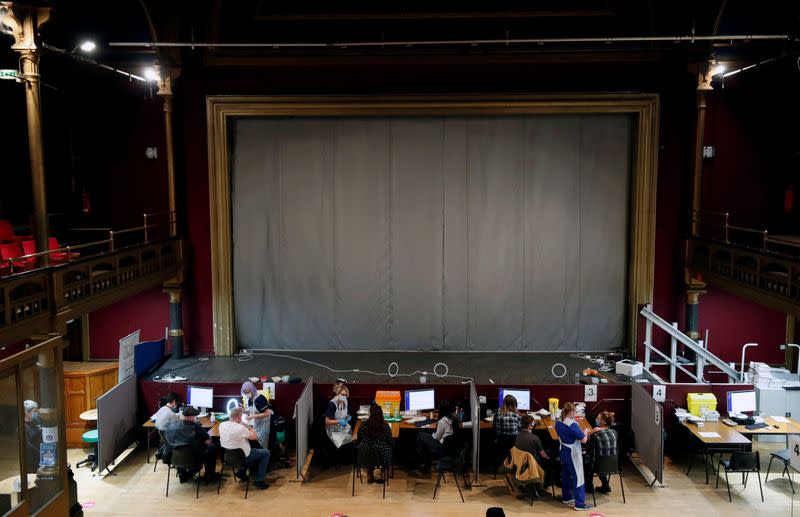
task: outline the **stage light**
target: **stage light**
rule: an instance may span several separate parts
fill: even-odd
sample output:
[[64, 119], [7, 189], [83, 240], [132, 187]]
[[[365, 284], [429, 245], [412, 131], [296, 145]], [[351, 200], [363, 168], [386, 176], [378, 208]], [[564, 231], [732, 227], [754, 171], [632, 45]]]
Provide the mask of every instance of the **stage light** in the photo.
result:
[[160, 80], [159, 74], [158, 73], [154, 67], [148, 67], [144, 69], [144, 73], [143, 74], [145, 78], [149, 81], [155, 82]]
[[711, 75], [714, 76], [725, 73], [726, 69], [727, 71], [726, 65], [719, 63], [712, 68], [712, 72]]
[[79, 46], [80, 49], [85, 52], [89, 53], [95, 50], [96, 46], [95, 42], [90, 40], [87, 40], [82, 42]]

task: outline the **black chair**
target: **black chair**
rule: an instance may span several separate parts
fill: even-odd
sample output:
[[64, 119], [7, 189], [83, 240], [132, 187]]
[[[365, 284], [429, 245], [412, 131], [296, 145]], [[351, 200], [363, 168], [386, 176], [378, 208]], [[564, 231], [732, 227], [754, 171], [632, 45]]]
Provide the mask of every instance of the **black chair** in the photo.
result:
[[494, 468], [494, 478], [497, 479], [497, 474], [500, 464], [501, 466], [508, 456], [511, 448], [513, 448], [516, 441], [516, 436], [506, 435], [497, 435], [494, 443], [495, 447]]
[[[246, 457], [242, 449], [236, 448], [238, 449], [224, 449], [223, 462], [218, 483], [218, 487], [217, 494], [219, 494], [222, 480], [222, 475], [226, 467], [231, 467], [234, 481], [237, 479], [236, 470], [244, 470], [247, 468], [246, 461]], [[249, 475], [246, 480], [246, 484], [245, 499], [247, 499], [249, 490], [250, 478]]]
[[[623, 503], [626, 503], [622, 473], [618, 455], [613, 455], [599, 456], [595, 457], [594, 469], [592, 479], [589, 483], [593, 483], [594, 475], [603, 475], [607, 476], [618, 475], [620, 480], [621, 491], [623, 499]], [[596, 499], [595, 492], [598, 490], [592, 490], [593, 503], [596, 507]]]
[[166, 450], [164, 446], [167, 442], [162, 430], [158, 430], [159, 440], [159, 444], [157, 452], [155, 455], [154, 467], [153, 472], [156, 472], [157, 464], [160, 458], [162, 461], [162, 463], [167, 464], [169, 463], [169, 458], [164, 459], [165, 455], [171, 455]]
[[465, 486], [467, 485], [464, 469], [467, 462], [466, 459], [471, 444], [465, 443], [457, 456], [445, 456], [439, 459], [437, 463], [437, 468], [438, 474], [433, 496], [433, 499], [435, 499], [440, 485], [446, 473], [452, 473], [462, 501], [464, 502], [463, 494], [457, 478], [457, 474], [461, 473]]
[[[719, 466], [724, 467], [727, 488], [729, 497], [729, 502], [732, 502], [732, 500], [728, 478], [728, 472], [738, 473], [742, 473], [743, 483], [745, 489], [750, 472], [756, 472], [758, 479], [762, 502], [764, 502], [763, 490], [760, 478], [760, 459], [758, 451], [755, 452], [733, 452], [729, 460], [720, 459]], [[719, 480], [719, 476], [717, 472], [717, 477], [716, 488], [718, 488]]]
[[389, 466], [383, 464], [379, 454], [376, 450], [364, 447], [355, 447], [353, 470], [352, 489], [352, 496], [355, 496], [355, 481], [357, 474], [361, 483], [363, 483], [360, 473], [362, 468], [374, 469], [379, 467], [381, 471], [381, 483], [383, 486], [383, 497], [385, 500], [385, 492], [388, 481]]
[[784, 466], [781, 476], [783, 479], [784, 475], [788, 475], [789, 482], [793, 494], [795, 494], [795, 490], [793, 484], [791, 473], [789, 469], [790, 460], [789, 449], [785, 449], [770, 454], [770, 461], [768, 465], [768, 468], [765, 479], [765, 483], [767, 482], [773, 459], [778, 459], [783, 462]]
[[190, 447], [184, 447], [177, 448], [172, 450], [172, 456], [171, 461], [168, 465], [166, 493], [166, 497], [168, 497], [171, 472], [171, 468], [180, 469], [185, 469], [189, 471], [196, 471], [197, 475], [197, 479], [196, 498], [199, 498], [200, 476], [200, 470], [202, 466], [202, 456], [200, 452]]

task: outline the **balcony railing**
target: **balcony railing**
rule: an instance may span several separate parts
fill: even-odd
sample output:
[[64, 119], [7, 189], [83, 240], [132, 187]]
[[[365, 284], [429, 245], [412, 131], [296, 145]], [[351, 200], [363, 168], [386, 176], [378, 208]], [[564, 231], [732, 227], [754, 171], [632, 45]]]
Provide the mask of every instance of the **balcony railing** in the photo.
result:
[[[108, 239], [64, 248], [64, 252], [69, 253], [76, 249], [95, 250], [94, 254], [68, 257], [69, 261], [0, 277], [0, 343], [7, 343], [39, 332], [53, 332], [65, 325], [65, 321], [108, 304], [179, 276], [181, 239], [166, 237], [169, 226], [153, 223], [152, 219], [146, 225], [132, 229], [116, 231]], [[116, 246], [120, 241], [119, 236], [129, 236], [139, 232], [139, 242], [125, 242], [125, 246]], [[35, 254], [34, 257], [62, 251], [54, 250], [48, 252]], [[157, 228], [165, 229], [162, 235], [157, 232]]]

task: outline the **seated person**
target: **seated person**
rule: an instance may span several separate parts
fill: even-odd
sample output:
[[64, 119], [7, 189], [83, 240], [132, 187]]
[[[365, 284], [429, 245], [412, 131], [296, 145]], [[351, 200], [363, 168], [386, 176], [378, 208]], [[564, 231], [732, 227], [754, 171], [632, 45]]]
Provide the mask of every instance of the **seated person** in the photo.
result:
[[454, 414], [455, 407], [444, 399], [439, 405], [437, 426], [434, 433], [421, 432], [417, 433], [416, 444], [417, 455], [423, 460], [420, 470], [424, 473], [430, 472], [431, 466], [431, 457], [440, 458], [446, 456], [448, 452], [445, 447], [445, 440], [454, 434], [454, 423], [457, 422], [457, 418]]
[[25, 464], [27, 473], [36, 473], [38, 469], [40, 460], [40, 446], [42, 439], [41, 423], [38, 414], [38, 404], [32, 400], [24, 400], [25, 441], [25, 454], [26, 452]]
[[[392, 463], [392, 453], [393, 445], [391, 429], [390, 425], [384, 420], [382, 407], [375, 405], [371, 405], [368, 419], [362, 423], [359, 428], [356, 440], [356, 447], [361, 447], [375, 451], [379, 456], [384, 467], [389, 467]], [[368, 474], [368, 483], [375, 483], [374, 470], [370, 468]]]
[[157, 430], [161, 431], [165, 431], [169, 425], [180, 420], [178, 413], [179, 403], [179, 396], [173, 392], [169, 392], [165, 398], [165, 403], [152, 417], [155, 423]]
[[496, 435], [495, 440], [497, 447], [497, 456], [496, 460], [502, 462], [507, 456], [510, 450], [514, 445], [515, 441], [520, 429], [521, 418], [517, 410], [517, 399], [512, 395], [506, 395], [502, 402], [502, 406], [494, 416], [493, 423]]
[[[195, 420], [199, 412], [195, 407], [185, 406], [182, 411], [179, 421], [171, 423], [163, 433], [170, 451], [180, 448], [187, 447], [191, 448], [196, 452], [197, 456], [202, 458], [205, 468], [204, 480], [208, 482], [217, 480], [219, 475], [216, 471], [217, 448], [213, 445], [207, 431]], [[199, 470], [199, 466], [197, 470], [191, 471], [179, 469], [179, 477], [182, 484], [192, 478]]]
[[544, 466], [544, 460], [548, 460], [548, 456], [544, 449], [540, 438], [533, 433], [534, 421], [534, 417], [526, 414], [521, 420], [521, 431], [517, 436], [514, 445], [516, 448], [530, 453], [540, 464]]
[[[256, 448], [251, 447], [250, 441], [258, 442], [258, 438], [254, 430], [242, 422], [243, 407], [235, 407], [230, 411], [229, 420], [220, 424], [219, 429], [221, 447], [227, 450], [241, 449], [245, 456], [246, 464], [254, 475], [253, 487], [263, 490], [269, 488], [269, 484], [264, 481], [269, 461], [270, 454], [268, 449]], [[241, 470], [237, 473], [237, 477], [243, 480], [247, 479], [245, 472]]]
[[[587, 444], [586, 465], [586, 491], [590, 493], [594, 490], [593, 483], [594, 466], [596, 458], [600, 456], [618, 455], [617, 434], [615, 430], [611, 429], [614, 425], [614, 412], [604, 411], [597, 416], [596, 421], [597, 425], [594, 429], [590, 439]], [[596, 488], [598, 492], [606, 494], [610, 493], [609, 477], [606, 475], [599, 475], [601, 486]]]

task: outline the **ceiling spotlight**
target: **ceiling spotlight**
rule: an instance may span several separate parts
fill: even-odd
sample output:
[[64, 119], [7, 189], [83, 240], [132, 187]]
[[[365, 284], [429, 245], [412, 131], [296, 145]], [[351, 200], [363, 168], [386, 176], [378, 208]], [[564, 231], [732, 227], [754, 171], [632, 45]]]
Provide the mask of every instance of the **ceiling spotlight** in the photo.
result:
[[160, 80], [159, 74], [158, 73], [154, 67], [148, 67], [144, 69], [144, 76], [148, 81], [152, 81], [155, 82], [159, 80]]
[[95, 50], [96, 46], [95, 42], [90, 40], [85, 40], [87, 41], [82, 42], [79, 46], [80, 49], [85, 52], [91, 52]]
[[712, 76], [722, 74], [727, 70], [726, 66], [723, 64], [716, 64], [712, 69]]

